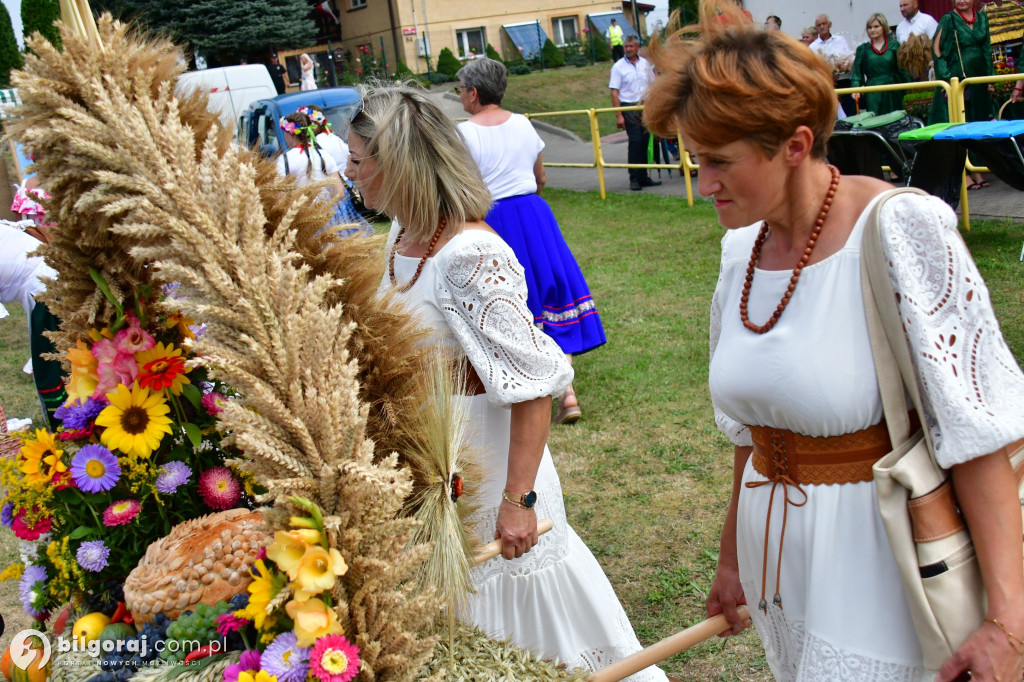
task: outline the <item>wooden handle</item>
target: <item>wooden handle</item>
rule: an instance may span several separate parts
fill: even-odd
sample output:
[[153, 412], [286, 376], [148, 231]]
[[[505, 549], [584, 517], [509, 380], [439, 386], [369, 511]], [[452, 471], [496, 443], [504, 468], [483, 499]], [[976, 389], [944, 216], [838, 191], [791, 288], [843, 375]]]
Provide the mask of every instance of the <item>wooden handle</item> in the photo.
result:
[[[491, 542], [479, 548], [474, 557], [474, 565], [479, 565], [501, 554], [502, 550], [502, 542], [500, 539]], [[542, 535], [551, 530], [553, 525], [550, 519], [545, 518], [539, 521], [537, 527], [538, 535]]]
[[[588, 682], [616, 682], [636, 673], [656, 663], [688, 649], [724, 631], [730, 627], [723, 613], [719, 614], [662, 640], [644, 649], [605, 667], [595, 672], [588, 678]], [[746, 606], [739, 606], [738, 610], [740, 617], [745, 620], [750, 617]]]

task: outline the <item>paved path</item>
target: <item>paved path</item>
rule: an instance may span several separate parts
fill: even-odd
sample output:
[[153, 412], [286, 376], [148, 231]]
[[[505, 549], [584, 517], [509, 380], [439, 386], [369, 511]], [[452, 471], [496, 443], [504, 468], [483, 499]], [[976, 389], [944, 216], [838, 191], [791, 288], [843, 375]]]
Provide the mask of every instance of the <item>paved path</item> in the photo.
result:
[[[1024, 223], [1024, 193], [1014, 190], [990, 174], [985, 177], [991, 182], [991, 187], [968, 193], [971, 219], [1010, 219]], [[594, 159], [593, 146], [570, 133], [542, 123], [537, 130], [546, 144], [543, 154], [544, 162], [592, 163]], [[584, 191], [600, 189], [597, 168], [557, 168], [547, 167], [547, 187]], [[677, 171], [661, 171], [653, 170], [650, 177], [663, 182], [662, 186], [644, 189], [642, 193], [679, 197], [685, 204], [686, 192], [684, 180]], [[614, 132], [602, 138], [604, 159], [611, 163], [625, 163], [627, 158], [627, 145], [625, 132]], [[633, 194], [629, 189], [627, 169], [604, 169], [606, 192]], [[433, 93], [432, 97], [451, 118], [467, 118], [458, 98], [446, 90]], [[697, 178], [693, 178], [694, 202], [703, 201], [697, 194]]]

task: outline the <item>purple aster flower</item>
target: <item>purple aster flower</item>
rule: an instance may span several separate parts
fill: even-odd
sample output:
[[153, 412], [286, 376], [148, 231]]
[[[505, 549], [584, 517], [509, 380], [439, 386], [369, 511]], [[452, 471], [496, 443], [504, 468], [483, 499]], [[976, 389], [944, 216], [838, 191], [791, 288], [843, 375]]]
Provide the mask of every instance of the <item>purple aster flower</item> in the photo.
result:
[[180, 283], [176, 282], [161, 284], [161, 291], [166, 298], [173, 299], [177, 298], [178, 290], [180, 286]]
[[192, 471], [184, 462], [178, 461], [170, 461], [161, 466], [161, 473], [157, 479], [155, 485], [158, 492], [165, 494], [173, 494], [181, 486], [189, 482]]
[[262, 669], [271, 675], [276, 676], [278, 682], [303, 682], [306, 678], [309, 666], [310, 649], [297, 646], [297, 637], [293, 631], [288, 631], [277, 636], [262, 654], [261, 661]]
[[0, 511], [0, 524], [9, 528], [12, 526], [14, 519], [14, 509], [12, 503], [5, 503]]
[[54, 416], [62, 422], [65, 429], [75, 431], [88, 428], [103, 409], [107, 406], [107, 402], [86, 397], [84, 404], [80, 399], [76, 399], [74, 403], [63, 405], [55, 411]]
[[81, 567], [86, 570], [93, 572], [98, 572], [104, 569], [108, 563], [107, 561], [110, 551], [101, 539], [96, 541], [83, 542], [79, 547], [76, 553], [76, 559]]
[[46, 610], [41, 606], [44, 598], [47, 573], [44, 567], [37, 565], [29, 565], [25, 569], [19, 584], [20, 599], [25, 612], [34, 618], [41, 616]]
[[110, 490], [118, 481], [121, 473], [117, 458], [104, 446], [97, 444], [89, 444], [80, 449], [73, 458], [70, 469], [72, 477], [78, 488], [85, 492], [90, 493], [104, 492]]

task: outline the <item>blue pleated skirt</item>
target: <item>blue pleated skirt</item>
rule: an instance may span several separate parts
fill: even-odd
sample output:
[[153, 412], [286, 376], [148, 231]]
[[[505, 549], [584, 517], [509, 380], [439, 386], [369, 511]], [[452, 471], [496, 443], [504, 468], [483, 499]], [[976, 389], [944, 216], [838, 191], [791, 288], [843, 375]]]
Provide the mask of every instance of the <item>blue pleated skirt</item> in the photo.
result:
[[485, 220], [511, 248], [524, 269], [528, 288], [528, 306], [534, 317], [534, 323], [553, 339], [566, 354], [580, 354], [604, 344], [606, 339], [599, 315], [584, 277], [561, 233], [556, 220], [547, 203], [535, 193], [498, 199]]

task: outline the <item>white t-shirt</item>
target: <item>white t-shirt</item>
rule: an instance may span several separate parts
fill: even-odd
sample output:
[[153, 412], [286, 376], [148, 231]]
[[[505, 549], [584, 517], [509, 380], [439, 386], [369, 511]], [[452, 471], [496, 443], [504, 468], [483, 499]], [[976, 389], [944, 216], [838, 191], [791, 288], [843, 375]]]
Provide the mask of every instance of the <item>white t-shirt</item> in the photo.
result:
[[655, 75], [652, 66], [645, 58], [638, 56], [635, 64], [624, 57], [615, 62], [612, 68], [609, 83], [609, 89], [618, 89], [620, 102], [636, 103], [643, 100], [650, 85], [655, 80]]
[[326, 156], [330, 156], [338, 167], [339, 171], [343, 171], [347, 163], [347, 159], [349, 152], [348, 144], [341, 138], [333, 133], [324, 132], [316, 135], [316, 141]]
[[824, 41], [819, 37], [809, 45], [810, 49], [815, 52], [826, 58], [847, 58], [851, 56], [854, 51], [850, 49], [847, 41], [843, 36], [832, 34], [829, 39]]
[[[43, 257], [31, 254], [43, 243], [19, 229], [0, 223], [0, 303], [19, 303], [28, 316], [35, 304], [34, 297], [45, 289], [45, 284], [40, 278], [56, 278], [58, 273], [45, 264]], [[0, 318], [7, 316], [7, 311], [0, 304]]]
[[538, 156], [544, 148], [544, 143], [527, 118], [520, 114], [512, 114], [508, 120], [497, 126], [482, 126], [468, 121], [462, 122], [458, 126], [494, 200], [512, 196], [531, 194], [538, 191], [534, 168]]
[[[321, 155], [317, 150], [311, 147], [309, 153], [312, 160], [312, 166], [308, 174], [306, 169], [311, 166], [305, 152], [298, 146], [294, 146], [284, 155], [279, 156], [277, 160], [277, 169], [279, 174], [283, 176], [295, 176], [301, 185], [317, 182], [339, 172], [338, 166], [330, 154], [325, 151], [322, 156], [326, 169], [326, 173], [322, 170], [320, 162]], [[287, 171], [285, 161], [287, 157]]]
[[904, 43], [912, 34], [921, 34], [926, 35], [929, 39], [933, 38], [938, 27], [938, 22], [931, 16], [920, 11], [911, 19], [903, 19], [895, 28], [897, 39], [900, 43]]

